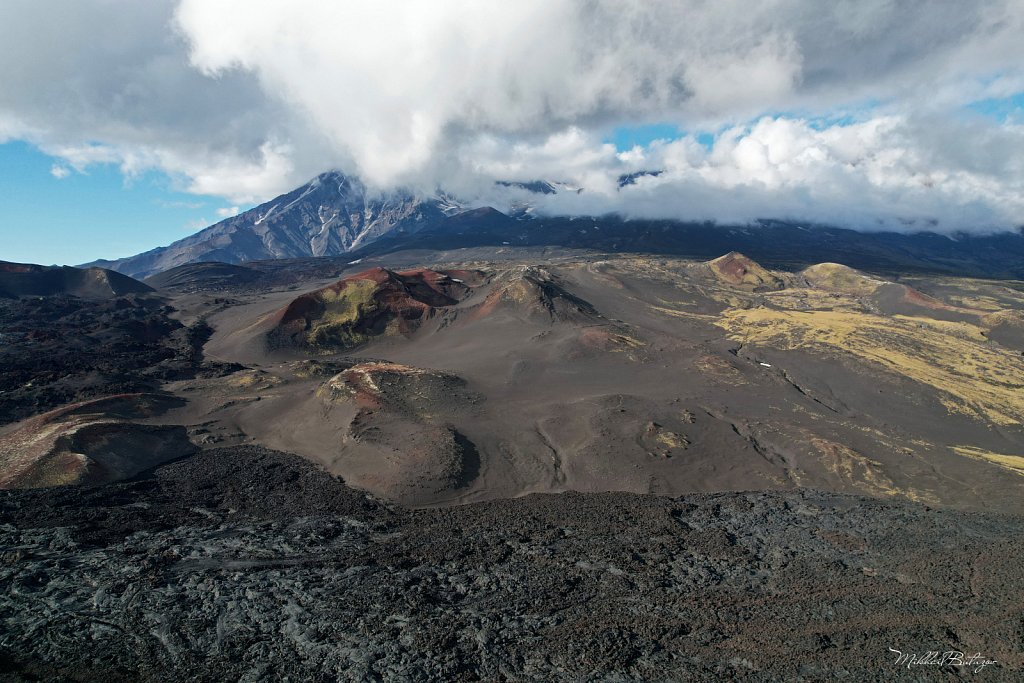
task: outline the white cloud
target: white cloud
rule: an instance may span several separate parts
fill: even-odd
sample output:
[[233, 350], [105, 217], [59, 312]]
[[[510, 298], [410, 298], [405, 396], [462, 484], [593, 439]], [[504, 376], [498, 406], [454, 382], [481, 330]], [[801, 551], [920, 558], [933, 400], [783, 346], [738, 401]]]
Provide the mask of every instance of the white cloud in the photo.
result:
[[238, 215], [240, 211], [240, 207], [236, 206], [232, 206], [228, 207], [217, 208], [216, 211], [217, 216], [222, 219], [229, 218]]
[[55, 178], [59, 179], [63, 179], [69, 176], [71, 172], [66, 166], [59, 164], [53, 164], [50, 170], [50, 174]]
[[[848, 125], [815, 128], [809, 121], [784, 118], [763, 118], [750, 127], [723, 131], [708, 150], [689, 137], [602, 159], [605, 182], [587, 184], [587, 192], [538, 197], [542, 213], [596, 214], [619, 212], [632, 217], [747, 222], [762, 218], [788, 218], [871, 229], [995, 230], [1021, 224], [1024, 213], [1024, 126], [1000, 128], [982, 136], [967, 123], [936, 128], [936, 122], [887, 115]], [[643, 169], [664, 170], [658, 176], [643, 176], [620, 189], [614, 182], [621, 174]], [[970, 158], [979, 147], [987, 164], [972, 164]], [[505, 197], [506, 204], [522, 197]]]
[[[0, 4], [0, 138], [33, 141], [71, 170], [113, 162], [128, 176], [156, 168], [171, 174], [180, 190], [223, 197], [233, 205], [267, 199], [330, 167], [358, 173], [375, 185], [407, 183], [430, 189], [440, 184], [485, 201], [496, 178], [566, 180], [586, 187], [584, 194], [545, 199], [569, 210], [603, 207], [637, 215], [699, 216], [722, 219], [781, 214], [870, 226], [932, 216], [963, 227], [1018, 224], [1020, 214], [1020, 129], [994, 120], [964, 117], [963, 104], [985, 97], [1006, 97], [1024, 90], [1024, 2], [1012, 0], [826, 3], [809, 0], [682, 2], [675, 0], [521, 0], [514, 3], [478, 0], [350, 0], [340, 4], [311, 0], [159, 0], [120, 4], [107, 0], [54, 0], [49, 3], [12, 2]], [[691, 137], [620, 153], [602, 141], [614, 127], [659, 122], [719, 133], [710, 152]], [[617, 191], [617, 174], [661, 165], [667, 172]], [[806, 119], [850, 113], [861, 122], [819, 130]]]

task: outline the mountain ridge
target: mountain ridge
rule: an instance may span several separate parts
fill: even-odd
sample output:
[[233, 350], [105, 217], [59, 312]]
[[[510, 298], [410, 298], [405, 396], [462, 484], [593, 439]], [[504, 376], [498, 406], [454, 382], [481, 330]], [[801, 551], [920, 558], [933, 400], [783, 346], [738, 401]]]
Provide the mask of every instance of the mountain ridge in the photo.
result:
[[248, 261], [284, 258], [336, 256], [360, 247], [391, 231], [414, 232], [457, 212], [461, 207], [446, 196], [423, 197], [403, 189], [375, 195], [359, 179], [330, 171], [319, 175], [302, 186], [242, 213], [223, 220], [169, 245], [121, 259], [96, 261], [84, 265], [105, 267], [137, 278], [145, 278], [174, 267], [190, 263], [215, 261], [234, 264]]
[[23, 296], [43, 296], [66, 294], [86, 298], [110, 298], [125, 294], [154, 292], [153, 288], [122, 273], [109, 269], [98, 267], [77, 268], [69, 266], [50, 266], [0, 261], [0, 298], [15, 298]]
[[[932, 232], [871, 232], [782, 220], [762, 220], [753, 225], [733, 225], [665, 219], [633, 219], [614, 214], [599, 216], [542, 216], [522, 202], [506, 213], [492, 207], [464, 204], [441, 191], [427, 197], [404, 190], [374, 195], [357, 179], [331, 170], [292, 191], [167, 246], [122, 259], [96, 261], [84, 266], [99, 266], [141, 279], [187, 264], [209, 262], [233, 264], [274, 259], [340, 257], [360, 258], [405, 249], [445, 249], [475, 247], [553, 246], [619, 252], [657, 253], [709, 259], [735, 249], [778, 267], [800, 267], [826, 261], [842, 261], [859, 268], [939, 272], [984, 277], [1024, 279], [1024, 232], [981, 235], [958, 234], [950, 236]], [[497, 182], [540, 196], [564, 191], [581, 192], [559, 182]]]

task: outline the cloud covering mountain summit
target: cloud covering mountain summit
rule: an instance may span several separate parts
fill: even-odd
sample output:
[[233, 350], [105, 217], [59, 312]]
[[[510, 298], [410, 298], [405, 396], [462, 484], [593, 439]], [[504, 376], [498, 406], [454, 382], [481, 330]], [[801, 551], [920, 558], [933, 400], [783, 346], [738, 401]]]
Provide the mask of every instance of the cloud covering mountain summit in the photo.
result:
[[[219, 195], [236, 204], [266, 199], [328, 168], [342, 168], [376, 187], [441, 187], [488, 202], [494, 180], [557, 178], [588, 188], [580, 196], [549, 199], [579, 203], [579, 211], [614, 210], [629, 215], [730, 220], [761, 216], [821, 219], [862, 227], [930, 224], [944, 230], [1010, 228], [1021, 222], [1024, 133], [1018, 114], [990, 116], [977, 103], [1010, 100], [1024, 91], [1024, 4], [1017, 0], [827, 3], [781, 0], [766, 3], [647, 0], [480, 2], [462, 0], [367, 2], [188, 0], [135, 4], [65, 1], [46, 5], [16, 1], [0, 8], [0, 139], [29, 139], [76, 171], [95, 163], [119, 163], [128, 174], [154, 168], [168, 172], [192, 192]], [[614, 130], [658, 123], [690, 134], [625, 150], [610, 144]], [[657, 167], [667, 172], [618, 192], [619, 175]]]

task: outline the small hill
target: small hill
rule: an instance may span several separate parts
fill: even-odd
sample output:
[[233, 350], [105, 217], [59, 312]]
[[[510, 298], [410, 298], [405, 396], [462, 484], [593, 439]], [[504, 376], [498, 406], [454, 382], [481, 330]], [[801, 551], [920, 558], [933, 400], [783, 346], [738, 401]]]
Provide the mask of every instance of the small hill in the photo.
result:
[[0, 434], [0, 488], [32, 488], [63, 485], [94, 485], [127, 479], [160, 464], [191, 454], [196, 450], [189, 440], [184, 427], [139, 424], [130, 420], [159, 414], [175, 403], [173, 399], [148, 394], [125, 394], [72, 404], [20, 422]]
[[734, 251], [707, 262], [710, 269], [716, 278], [731, 285], [751, 289], [755, 291], [783, 289], [784, 285], [783, 280], [751, 259], [740, 253]]
[[475, 316], [487, 316], [504, 309], [525, 317], [551, 321], [574, 321], [589, 320], [601, 317], [597, 310], [588, 302], [570, 293], [555, 275], [546, 269], [538, 266], [522, 266], [497, 275], [486, 298], [476, 310]]
[[483, 273], [466, 270], [438, 271], [420, 269], [397, 272], [377, 267], [343, 279], [324, 288], [299, 296], [269, 318], [267, 340], [272, 348], [291, 347], [308, 347], [330, 349], [344, 349], [356, 347], [374, 337], [386, 334], [409, 334], [434, 315], [437, 310], [452, 306], [468, 295], [472, 288], [483, 281]]
[[229, 287], [255, 283], [260, 277], [259, 271], [243, 266], [219, 262], [197, 262], [178, 266], [146, 278], [145, 283], [157, 289], [200, 289]]
[[870, 301], [875, 310], [887, 315], [923, 315], [946, 320], [976, 320], [978, 311], [950, 305], [907, 285], [870, 275], [838, 263], [820, 263], [804, 269], [800, 274], [811, 287], [835, 294], [841, 294]]
[[420, 505], [455, 495], [456, 491], [467, 486], [478, 475], [480, 463], [475, 445], [450, 423], [474, 411], [480, 398], [467, 390], [464, 379], [448, 373], [388, 362], [368, 362], [355, 365], [323, 383], [317, 393], [324, 421], [330, 422], [335, 410], [348, 417], [343, 439], [351, 445], [344, 458], [344, 479], [350, 485], [364, 489], [389, 500], [409, 505]]
[[0, 297], [15, 298], [25, 296], [73, 295], [83, 298], [108, 298], [131, 293], [145, 293], [154, 291], [151, 287], [128, 276], [102, 268], [77, 268], [66, 266], [49, 266], [4, 262], [0, 261]]
[[440, 223], [434, 228], [423, 232], [428, 233], [433, 232], [461, 233], [463, 231], [471, 231], [477, 233], [502, 233], [513, 229], [517, 223], [515, 219], [491, 207], [485, 206], [459, 213], [452, 216]]
[[889, 283], [885, 280], [868, 275], [862, 272], [838, 263], [819, 263], [806, 268], [800, 273], [809, 284], [815, 288], [861, 296], [865, 296], [873, 294], [882, 286]]
[[360, 407], [373, 410], [385, 408], [407, 416], [436, 415], [444, 412], [447, 404], [472, 402], [465, 390], [465, 381], [452, 374], [389, 362], [369, 361], [355, 365], [340, 372], [322, 385], [319, 395], [335, 399], [346, 396], [352, 399]]

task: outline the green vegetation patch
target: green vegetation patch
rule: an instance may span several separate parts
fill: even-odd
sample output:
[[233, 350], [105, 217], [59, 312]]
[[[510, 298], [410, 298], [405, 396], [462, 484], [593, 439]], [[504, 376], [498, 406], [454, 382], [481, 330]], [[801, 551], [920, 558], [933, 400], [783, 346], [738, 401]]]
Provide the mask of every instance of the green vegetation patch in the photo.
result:
[[374, 298], [378, 285], [370, 280], [350, 280], [338, 291], [326, 290], [320, 293], [320, 300], [324, 307], [324, 312], [318, 319], [311, 321], [310, 329], [306, 332], [306, 342], [311, 346], [323, 348], [350, 348], [366, 342], [369, 338], [364, 330], [366, 318], [377, 311], [378, 304]]

